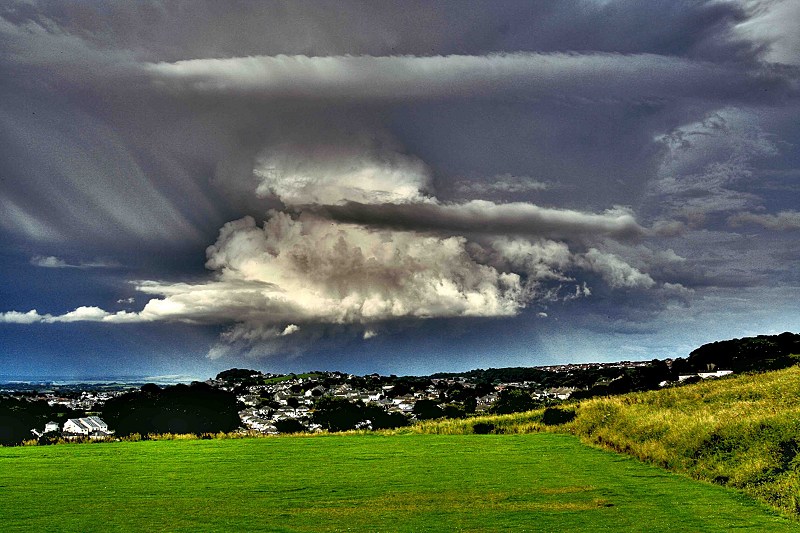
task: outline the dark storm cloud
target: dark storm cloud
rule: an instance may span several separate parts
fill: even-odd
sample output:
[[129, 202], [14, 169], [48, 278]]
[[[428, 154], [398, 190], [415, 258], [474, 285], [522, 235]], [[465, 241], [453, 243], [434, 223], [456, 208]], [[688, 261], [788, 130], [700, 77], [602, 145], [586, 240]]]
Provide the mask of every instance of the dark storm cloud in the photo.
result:
[[[313, 344], [337, 329], [354, 328], [371, 339], [386, 321], [444, 317], [508, 317], [569, 301], [578, 314], [600, 300], [594, 318], [617, 306], [648, 311], [620, 313], [619, 322], [657, 319], [669, 306], [689, 304], [710, 287], [724, 290], [787, 278], [759, 267], [755, 258], [770, 247], [760, 244], [737, 263], [743, 238], [729, 230], [753, 227], [791, 237], [797, 211], [758, 183], [768, 170], [796, 176], [792, 151], [800, 135], [793, 127], [799, 84], [791, 6], [780, 2], [417, 2], [87, 2], [63, 1], [11, 2], [0, 9], [0, 142], [5, 147], [0, 169], [0, 235], [29, 267], [84, 266], [92, 256], [140, 266], [136, 290], [148, 296], [142, 308], [119, 310], [112, 302], [127, 301], [132, 288], [101, 301], [67, 303], [50, 310], [47, 302], [0, 314], [0, 321], [20, 324], [88, 321], [106, 323], [173, 321], [230, 326], [210, 355], [228, 354], [228, 346], [265, 354]], [[181, 253], [195, 262], [177, 261], [166, 270], [164, 261]], [[210, 275], [198, 276], [206, 244], [206, 259]]]
[[340, 206], [328, 206], [312, 210], [326, 215], [335, 220], [344, 222], [419, 231], [441, 231], [458, 234], [486, 234], [501, 235], [505, 234], [562, 239], [576, 239], [587, 236], [610, 236], [623, 239], [632, 239], [642, 236], [644, 232], [630, 212], [620, 209], [597, 214], [560, 209], [551, 209], [525, 203], [496, 204], [488, 201], [475, 200], [459, 204], [435, 204], [431, 203], [367, 205], [353, 202]]
[[[680, 9], [630, 5], [567, 3], [541, 5], [509, 4], [499, 11], [477, 3], [472, 10], [443, 5], [397, 10], [388, 4], [337, 4], [322, 10], [315, 4], [243, 4], [223, 9], [217, 4], [148, 3], [88, 6], [79, 2], [12, 3], [3, 12], [0, 28], [4, 57], [6, 117], [3, 135], [9, 156], [2, 209], [5, 229], [28, 238], [55, 243], [66, 238], [114, 244], [121, 234], [141, 240], [206, 243], [225, 220], [267, 209], [248, 188], [257, 154], [287, 136], [314, 142], [305, 124], [316, 124], [322, 114], [328, 138], [360, 129], [370, 136], [387, 130], [401, 150], [428, 142], [426, 130], [448, 141], [431, 158], [446, 171], [448, 154], [476, 154], [484, 166], [498, 165], [497, 156], [458, 141], [458, 133], [481, 125], [458, 123], [473, 114], [462, 99], [486, 101], [486, 142], [507, 145], [504, 172], [535, 169], [537, 175], [581, 189], [570, 197], [594, 209], [634, 200], [624, 195], [642, 186], [631, 181], [649, 169], [647, 150], [653, 134], [678, 125], [682, 117], [729, 102], [759, 100], [778, 102], [793, 94], [793, 73], [752, 62], [756, 47], [731, 31], [748, 13], [733, 4], [688, 4]], [[451, 125], [441, 133], [434, 117], [420, 120], [418, 132], [410, 133], [392, 117], [397, 105], [418, 107], [428, 100], [443, 101]], [[530, 101], [534, 105], [512, 113], [525, 122], [519, 140], [501, 133], [508, 100]], [[583, 182], [588, 168], [602, 169], [605, 193], [585, 195]], [[312, 109], [280, 111], [288, 99], [323, 100]], [[657, 17], [663, 38], [640, 30], [637, 22]], [[357, 119], [343, 100], [373, 106]], [[420, 54], [427, 57], [379, 57], [330, 55], [341, 54]], [[550, 144], [563, 152], [558, 157], [535, 150]], [[593, 113], [591, 132], [586, 133], [585, 113]], [[537, 159], [514, 153], [522, 146]], [[613, 22], [629, 30], [608, 32]], [[473, 33], [465, 30], [486, 15]], [[462, 55], [510, 51], [507, 55]], [[634, 102], [634, 116], [623, 102]], [[93, 213], [88, 225], [81, 212]], [[726, 50], [725, 61], [713, 62]], [[554, 192], [556, 204], [565, 199]]]
[[474, 1], [406, 2], [401, 7], [392, 2], [242, 1], [224, 4], [214, 1], [145, 1], [132, 3], [98, 2], [89, 5], [78, 0], [54, 0], [34, 2], [11, 2], [0, 13], [12, 24], [22, 25], [30, 23], [56, 27], [91, 43], [101, 49], [129, 49], [144, 59], [169, 61], [202, 57], [228, 57], [279, 53], [317, 55], [358, 54], [385, 55], [477, 54], [500, 51], [593, 51], [671, 55], [708, 59], [752, 59], [772, 39], [759, 42], [736, 35], [732, 28], [748, 19], [759, 6], [749, 7], [733, 2], [588, 2], [583, 0], [487, 2]]

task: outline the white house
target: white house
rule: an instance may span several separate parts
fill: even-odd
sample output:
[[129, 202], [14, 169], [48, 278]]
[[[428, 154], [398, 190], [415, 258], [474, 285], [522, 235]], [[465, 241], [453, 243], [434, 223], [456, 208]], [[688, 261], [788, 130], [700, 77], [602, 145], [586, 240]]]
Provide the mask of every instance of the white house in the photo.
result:
[[715, 378], [722, 377], [729, 375], [734, 372], [730, 370], [717, 370], [719, 371], [703, 372], [699, 372], [698, 375], [703, 379]]
[[96, 416], [91, 416], [83, 418], [70, 419], [65, 422], [62, 431], [65, 438], [75, 438], [79, 437], [100, 438], [106, 437], [114, 434], [114, 431], [109, 430], [108, 426], [103, 420]]
[[[326, 390], [322, 385], [318, 385], [313, 388], [310, 389], [305, 392], [305, 397], [310, 398], [316, 395], [316, 396], [321, 396], [325, 394]], [[315, 393], [316, 390], [316, 394]]]
[[32, 429], [31, 431], [36, 437], [40, 437], [46, 433], [55, 432], [59, 431], [59, 423], [51, 421], [46, 423], [44, 430], [40, 432], [36, 429]]
[[700, 372], [696, 374], [684, 375], [679, 375], [679, 382], [682, 382], [688, 379], [695, 377], [699, 377], [702, 379], [716, 378], [723, 377], [729, 375], [734, 372], [730, 370], [717, 370], [719, 371], [704, 372]]

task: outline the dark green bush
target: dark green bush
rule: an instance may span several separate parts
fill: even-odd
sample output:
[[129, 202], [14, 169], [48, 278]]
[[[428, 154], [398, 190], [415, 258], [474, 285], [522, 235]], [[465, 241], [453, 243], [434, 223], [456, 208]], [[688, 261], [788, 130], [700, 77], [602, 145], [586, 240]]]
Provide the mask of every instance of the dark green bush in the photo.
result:
[[576, 413], [574, 409], [564, 409], [553, 407], [545, 409], [542, 416], [542, 423], [549, 426], [559, 425], [567, 423], [575, 419]]
[[495, 425], [493, 423], [480, 422], [473, 424], [473, 434], [488, 434], [493, 433], [495, 429]]

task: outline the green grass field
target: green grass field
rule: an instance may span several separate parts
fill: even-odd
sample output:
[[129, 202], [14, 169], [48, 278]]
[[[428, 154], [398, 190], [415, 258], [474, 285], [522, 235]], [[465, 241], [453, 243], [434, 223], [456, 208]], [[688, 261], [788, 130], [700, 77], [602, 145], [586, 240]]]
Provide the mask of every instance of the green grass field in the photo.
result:
[[226, 440], [153, 441], [31, 447], [0, 448], [0, 528], [4, 531], [260, 531], [431, 531], [452, 530], [483, 531], [501, 530], [532, 531], [797, 531], [800, 526], [735, 491], [685, 478], [613, 453], [587, 447], [571, 436], [544, 433], [525, 435], [357, 435]]

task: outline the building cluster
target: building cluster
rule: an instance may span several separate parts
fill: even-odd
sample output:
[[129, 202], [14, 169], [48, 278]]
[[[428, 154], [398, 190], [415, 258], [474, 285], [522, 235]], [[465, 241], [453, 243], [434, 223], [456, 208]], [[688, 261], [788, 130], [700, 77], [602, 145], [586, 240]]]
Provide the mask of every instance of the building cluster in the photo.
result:
[[552, 372], [567, 373], [575, 371], [582, 371], [604, 369], [625, 369], [646, 367], [652, 363], [649, 361], [618, 361], [620, 362], [596, 363], [574, 363], [536, 367], [538, 369]]
[[[311, 423], [311, 412], [318, 397], [327, 396], [353, 401], [360, 401], [366, 404], [378, 404], [391, 413], [401, 413], [413, 419], [415, 404], [421, 400], [442, 402], [442, 391], [455, 386], [474, 390], [476, 385], [461, 377], [432, 379], [427, 387], [398, 395], [394, 394], [395, 384], [374, 385], [381, 376], [366, 376], [372, 379], [373, 386], [362, 387], [354, 383], [360, 381], [356, 376], [337, 373], [325, 373], [311, 378], [295, 377], [269, 384], [270, 378], [264, 379], [268, 383], [250, 385], [238, 390], [237, 399], [247, 407], [238, 413], [245, 429], [267, 434], [279, 433], [276, 423], [291, 419], [301, 421], [311, 431], [320, 430], [321, 426]], [[565, 387], [542, 390], [533, 382], [515, 383], [502, 383], [494, 386], [492, 390], [480, 395], [475, 395], [476, 412], [486, 411], [497, 401], [500, 391], [506, 388], [514, 387], [527, 389], [536, 400], [566, 400], [574, 389]], [[210, 379], [207, 383], [214, 386], [236, 390], [236, 386]], [[343, 381], [327, 387], [319, 383], [325, 377]]]
[[55, 392], [44, 392], [45, 398], [50, 406], [61, 405], [70, 409], [87, 411], [92, 410], [97, 406], [101, 405], [112, 398], [124, 394], [128, 390], [108, 391], [102, 391], [92, 390], [90, 391], [81, 391], [78, 396], [62, 396]]
[[48, 383], [31, 383], [15, 382], [0, 385], [0, 397], [10, 397], [23, 398], [29, 401], [45, 401], [50, 407], [61, 406], [68, 410], [81, 411], [89, 411], [96, 410], [110, 399], [140, 388], [141, 384], [136, 383], [124, 384], [119, 383], [109, 384], [81, 384], [59, 385]]
[[80, 418], [68, 419], [61, 428], [58, 423], [50, 421], [45, 426], [43, 432], [33, 428], [32, 432], [37, 438], [49, 433], [58, 433], [63, 438], [68, 440], [79, 439], [87, 439], [96, 440], [108, 438], [114, 435], [114, 431], [109, 429], [107, 423], [97, 416], [89, 416]]

